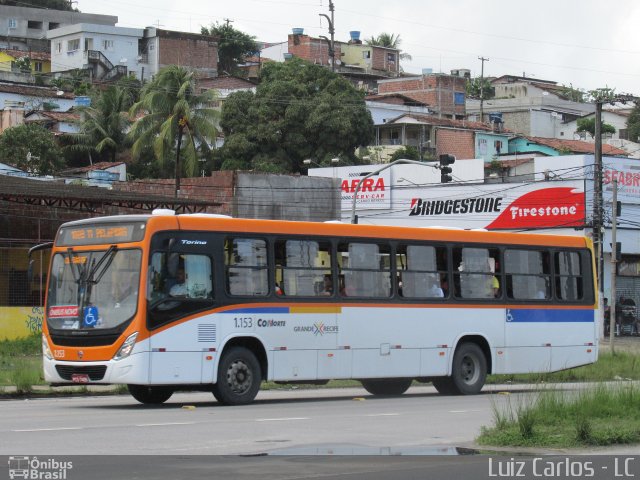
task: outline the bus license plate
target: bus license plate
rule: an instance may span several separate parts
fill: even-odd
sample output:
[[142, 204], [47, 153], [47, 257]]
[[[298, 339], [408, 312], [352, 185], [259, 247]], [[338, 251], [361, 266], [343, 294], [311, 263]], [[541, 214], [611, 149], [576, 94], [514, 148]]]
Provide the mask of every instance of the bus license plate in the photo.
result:
[[89, 380], [89, 375], [85, 374], [72, 374], [71, 378], [72, 382], [77, 383], [89, 383], [90, 379]]

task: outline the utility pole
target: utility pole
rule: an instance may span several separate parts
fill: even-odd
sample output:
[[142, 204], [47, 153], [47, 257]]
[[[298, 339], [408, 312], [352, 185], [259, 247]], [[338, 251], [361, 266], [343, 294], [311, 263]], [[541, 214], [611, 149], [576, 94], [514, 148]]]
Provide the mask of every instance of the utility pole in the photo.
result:
[[[330, 41], [329, 44], [329, 55], [332, 60], [332, 71], [335, 72], [335, 59], [334, 36], [335, 31], [334, 26], [334, 5], [332, 1], [333, 0], [329, 0], [329, 7], [331, 18], [325, 14], [318, 14], [321, 16], [325, 17], [329, 24]], [[324, 36], [320, 38], [325, 38]]]
[[602, 227], [603, 225], [603, 203], [602, 180], [602, 140], [601, 135], [602, 99], [596, 99], [595, 124], [595, 130], [594, 175], [593, 238], [596, 257], [597, 282], [598, 292], [602, 298], [603, 289], [603, 237]]
[[477, 59], [481, 60], [481, 64], [480, 93], [480, 122], [483, 122], [483, 112], [484, 90], [484, 78], [483, 74], [484, 68], [484, 63], [485, 61], [489, 61], [489, 58], [486, 58], [482, 56], [481, 56]]
[[616, 244], [617, 236], [617, 196], [618, 182], [615, 177], [612, 181], [612, 206], [613, 204], [612, 213], [611, 242], [611, 294], [609, 328], [610, 344], [610, 348], [612, 355], [614, 352], [614, 344], [615, 328], [616, 324], [615, 320], [616, 316], [616, 283], [617, 243]]

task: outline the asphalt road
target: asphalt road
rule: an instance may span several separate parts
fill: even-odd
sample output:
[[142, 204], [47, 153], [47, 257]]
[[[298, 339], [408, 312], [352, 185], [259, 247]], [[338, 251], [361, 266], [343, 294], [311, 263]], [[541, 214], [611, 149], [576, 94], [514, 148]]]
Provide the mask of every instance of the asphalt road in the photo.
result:
[[10, 455], [31, 453], [64, 455], [75, 454], [197, 454], [219, 455], [294, 454], [374, 454], [430, 452], [436, 447], [463, 446], [473, 441], [483, 425], [490, 425], [492, 421], [492, 403], [504, 401], [508, 396], [486, 394], [469, 397], [447, 397], [438, 395], [432, 387], [412, 387], [404, 396], [391, 398], [373, 397], [361, 389], [285, 390], [260, 392], [256, 402], [248, 406], [232, 407], [221, 406], [207, 393], [176, 393], [165, 405], [150, 407], [139, 404], [128, 395], [7, 400], [0, 402], [0, 454]]
[[[488, 386], [480, 396], [448, 397], [438, 395], [432, 387], [413, 387], [403, 396], [391, 398], [372, 397], [362, 389], [286, 390], [260, 392], [256, 402], [248, 406], [222, 407], [207, 393], [183, 393], [174, 395], [164, 406], [150, 407], [139, 404], [129, 396], [102, 396], [0, 400], [0, 456], [37, 456], [39, 460], [71, 461], [75, 466], [64, 478], [116, 479], [120, 478], [151, 479], [194, 479], [241, 478], [265, 480], [276, 479], [445, 479], [490, 478], [489, 455], [467, 455], [482, 425], [492, 425], [494, 407], [509, 402], [518, 402], [529, 393], [525, 387], [507, 390], [503, 387]], [[0, 458], [0, 478], [9, 478], [7, 468], [11, 463]], [[614, 478], [598, 475], [593, 478]]]

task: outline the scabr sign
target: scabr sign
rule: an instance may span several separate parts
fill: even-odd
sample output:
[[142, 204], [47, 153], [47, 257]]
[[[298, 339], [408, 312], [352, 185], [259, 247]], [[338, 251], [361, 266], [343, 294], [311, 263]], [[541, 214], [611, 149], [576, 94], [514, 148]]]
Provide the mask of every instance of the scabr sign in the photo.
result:
[[572, 187], [553, 187], [531, 191], [520, 196], [510, 203], [503, 195], [485, 195], [443, 200], [436, 200], [415, 198], [411, 199], [409, 216], [438, 217], [438, 216], [459, 217], [487, 216], [498, 215], [484, 227], [492, 230], [503, 229], [544, 228], [585, 226], [585, 208], [584, 193]]

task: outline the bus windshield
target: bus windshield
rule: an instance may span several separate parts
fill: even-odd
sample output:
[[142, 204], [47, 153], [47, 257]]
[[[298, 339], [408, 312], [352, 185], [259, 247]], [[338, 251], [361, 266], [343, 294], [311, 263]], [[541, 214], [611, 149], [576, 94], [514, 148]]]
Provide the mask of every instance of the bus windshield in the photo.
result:
[[141, 251], [136, 249], [121, 250], [113, 246], [105, 250], [76, 252], [70, 248], [65, 252], [59, 252], [53, 256], [47, 303], [47, 320], [49, 328], [71, 330], [83, 330], [106, 329], [117, 327], [130, 319], [136, 313], [140, 275]]

